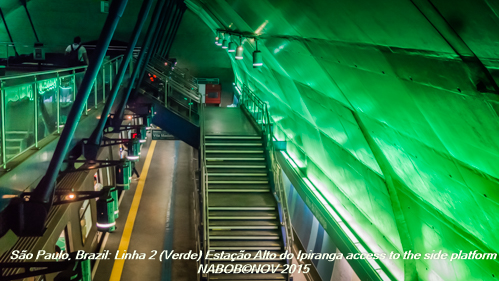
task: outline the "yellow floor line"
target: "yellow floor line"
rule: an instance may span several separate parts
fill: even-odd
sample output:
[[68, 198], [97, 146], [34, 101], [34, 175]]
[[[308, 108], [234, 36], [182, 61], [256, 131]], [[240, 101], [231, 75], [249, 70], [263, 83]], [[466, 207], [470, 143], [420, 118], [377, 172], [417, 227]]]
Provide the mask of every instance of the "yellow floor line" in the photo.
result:
[[[145, 183], [148, 172], [156, 144], [156, 141], [152, 141], [150, 146], [135, 193], [124, 228], [121, 240], [118, 249], [120, 253], [122, 253], [127, 250], [129, 245], [133, 228]], [[119, 260], [115, 260], [111, 274], [110, 281], [120, 281], [125, 261], [123, 258]]]

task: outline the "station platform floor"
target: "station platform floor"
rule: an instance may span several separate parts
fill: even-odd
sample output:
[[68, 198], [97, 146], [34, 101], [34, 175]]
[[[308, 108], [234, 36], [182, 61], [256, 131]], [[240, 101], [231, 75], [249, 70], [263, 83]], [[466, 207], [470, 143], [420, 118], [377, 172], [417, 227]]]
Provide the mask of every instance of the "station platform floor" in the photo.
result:
[[[121, 198], [120, 213], [117, 223], [117, 230], [108, 235], [102, 250], [109, 250], [112, 256], [111, 260], [100, 260], [95, 270], [93, 280], [97, 281], [174, 280], [197, 280], [197, 274], [196, 262], [187, 260], [167, 260], [159, 261], [158, 256], [163, 250], [173, 250], [179, 253], [185, 253], [190, 251], [196, 251], [194, 223], [193, 202], [195, 187], [194, 170], [197, 164], [197, 151], [182, 141], [174, 140], [150, 140], [152, 136], [148, 132], [148, 140], [141, 150], [141, 161], [137, 163], [137, 169], [141, 175], [138, 180], [134, 174], [130, 190], [126, 191]], [[119, 250], [122, 254], [125, 250], [129, 253], [145, 253], [148, 258], [144, 260], [131, 259], [123, 260], [115, 260], [114, 255]], [[155, 250], [158, 254], [154, 260], [149, 260]]]

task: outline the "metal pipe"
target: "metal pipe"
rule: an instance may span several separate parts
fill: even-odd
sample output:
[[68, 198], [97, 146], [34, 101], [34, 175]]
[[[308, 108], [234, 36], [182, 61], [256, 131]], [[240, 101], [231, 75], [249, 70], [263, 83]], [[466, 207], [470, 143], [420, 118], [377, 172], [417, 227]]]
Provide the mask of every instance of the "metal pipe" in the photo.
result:
[[37, 87], [37, 78], [35, 75], [34, 87], [33, 91], [34, 99], [34, 134], [35, 144], [35, 148], [38, 148], [38, 97], [37, 92], [38, 94]]
[[[154, 50], [157, 49], [157, 45], [159, 45], [159, 36], [156, 35], [154, 38], [148, 53], [147, 54], [143, 64], [140, 71], [139, 70], [140, 75], [138, 81], [137, 79], [137, 84], [131, 96], [135, 96], [137, 93], [139, 89], [141, 83], [144, 77], [146, 68], [150, 60], [154, 53]], [[161, 21], [160, 26], [157, 30], [158, 33], [162, 28], [168, 24], [169, 20], [166, 19], [170, 17], [164, 16]], [[165, 8], [162, 14], [166, 14], [171, 5], [167, 5], [169, 6], [165, 6]], [[174, 1], [170, 1], [170, 3], [172, 2]]]
[[31, 197], [29, 202], [45, 204], [45, 208], [49, 209], [54, 195], [56, 179], [58, 175], [65, 157], [69, 149], [73, 137], [86, 102], [90, 94], [92, 84], [96, 77], [101, 66], [107, 50], [117, 26], [127, 4], [128, 0], [116, 0], [111, 3], [110, 11], [105, 23], [97, 44], [97, 48], [91, 58], [91, 60], [80, 87], [79, 92], [69, 113], [65, 127], [58, 142], [48, 168], [46, 174], [41, 180], [33, 192], [33, 196]]
[[105, 76], [105, 66], [103, 66], [101, 67], [102, 73], [102, 88], [103, 86], [102, 91], [102, 102], [105, 103], [106, 99], [105, 90], [106, 86], [105, 79], [106, 81]]
[[173, 13], [176, 11], [178, 5], [176, 1], [171, 1], [167, 10], [168, 15], [167, 16], [169, 20], [168, 19], [168, 24], [164, 24], [161, 29], [159, 34], [160, 34], [162, 39], [157, 47], [155, 51], [157, 54], [160, 49], [161, 51], [163, 47], [166, 43], [167, 39], [167, 35], [166, 31], [169, 26], [171, 23]]
[[57, 72], [57, 79], [56, 86], [57, 90], [56, 108], [56, 113], [57, 119], [56, 123], [57, 129], [57, 134], [60, 134], [60, 83], [61, 85], [60, 81], [59, 72]]
[[41, 42], [40, 41], [37, 34], [33, 23], [29, 12], [27, 6], [26, 0], [21, 0], [22, 3], [24, 7], [28, 18], [30, 23], [36, 39], [38, 41], [36, 42]]
[[127, 49], [122, 60], [115, 80], [111, 90], [108, 97], [108, 102], [106, 102], [104, 108], [102, 112], [101, 117], [97, 126], [93, 132], [88, 143], [96, 145], [100, 144], [105, 126], [106, 125], [109, 114], [114, 103], [119, 89], [124, 77], [125, 72], [132, 57], [134, 49], [139, 38], [141, 31], [146, 20], [150, 10], [152, 6], [153, 0], [144, 0], [138, 15], [137, 21], [128, 44]]
[[0, 103], [1, 103], [0, 107], [1, 121], [1, 132], [2, 152], [2, 160], [3, 168], [6, 169], [6, 165], [7, 161], [6, 156], [6, 135], [5, 120], [6, 116], [5, 111], [6, 108], [5, 99], [6, 92], [4, 88], [5, 83], [4, 81], [0, 81]]
[[[0, 7], [0, 15], [4, 24], [6, 31], [13, 46], [15, 53], [17, 57], [19, 55], [14, 44], [13, 39], [7, 24], [2, 10]], [[7, 52], [8, 50], [8, 45], [7, 47]], [[8, 61], [8, 57], [7, 55], [7, 59]]]
[[[113, 119], [114, 121], [114, 125], [117, 126], [121, 125], [121, 120], [123, 119], [124, 111], [134, 84], [136, 78], [137, 78], [141, 63], [145, 57], [145, 53], [149, 46], [154, 35], [159, 18], [162, 13], [166, 0], [163, 1], [159, 0], [158, 1], [155, 7], [155, 10], [146, 34], [143, 45], [140, 52], [135, 65], [129, 85], [118, 107]], [[167, 1], [173, 1], [169, 0]]]
[[[159, 37], [156, 32], [156, 34], [152, 41], [151, 47], [145, 56], [144, 63], [139, 67], [138, 65], [138, 73], [140, 73], [137, 82], [136, 86], [130, 96], [132, 96], [132, 97], [136, 95], [140, 87], [142, 81], [144, 77], [146, 68], [153, 54], [154, 49], [157, 44]], [[161, 26], [165, 24], [166, 23], [165, 16], [161, 21]], [[158, 27], [157, 32], [159, 32], [160, 28], [159, 29]]]
[[174, 27], [173, 34], [171, 37], [170, 41], [168, 43], [166, 50], [164, 54], [164, 57], [168, 57], [169, 56], [169, 52], [170, 50], [177, 33], [179, 28], [184, 14], [185, 14], [186, 6], [184, 3], [182, 7], [181, 6], [180, 16], [176, 23], [176, 26]]
[[165, 42], [161, 50], [160, 56], [166, 58], [168, 58], [165, 56], [167, 45], [168, 47], [168, 42], [170, 41], [173, 31], [173, 29], [179, 17], [180, 13], [181, 12], [179, 7], [177, 6], [175, 11], [173, 15], [169, 24]]

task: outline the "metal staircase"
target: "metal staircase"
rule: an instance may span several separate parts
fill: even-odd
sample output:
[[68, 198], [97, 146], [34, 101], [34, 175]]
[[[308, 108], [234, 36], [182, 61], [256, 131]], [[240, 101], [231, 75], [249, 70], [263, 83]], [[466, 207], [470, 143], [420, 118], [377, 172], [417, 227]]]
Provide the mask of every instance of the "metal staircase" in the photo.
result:
[[198, 87], [194, 79], [184, 78], [189, 76], [176, 73], [164, 65], [165, 60], [157, 58], [153, 58], [145, 68], [147, 74], [141, 84], [139, 95], [134, 99], [133, 103], [144, 104], [154, 104], [155, 113], [152, 122], [157, 126], [197, 149], [199, 146], [200, 136], [198, 107], [201, 100], [201, 95], [198, 91]]
[[[211, 254], [205, 262], [206, 266], [232, 265], [251, 266], [255, 268], [262, 266], [274, 266], [277, 270], [264, 273], [257, 270], [250, 273], [210, 273], [204, 276], [208, 280], [292, 280], [290, 273], [282, 271], [290, 265], [290, 260], [278, 258], [285, 251], [291, 252], [292, 236], [291, 223], [288, 215], [284, 189], [281, 179], [281, 170], [274, 157], [275, 152], [272, 144], [268, 111], [265, 109], [258, 115], [254, 115], [247, 111], [250, 116], [258, 116], [263, 120], [254, 119], [254, 123], [261, 127], [261, 135], [204, 135], [203, 118], [201, 120], [201, 199], [203, 208], [204, 251]], [[242, 250], [248, 255], [242, 259], [230, 260], [209, 259], [221, 252], [239, 254]], [[261, 103], [261, 110], [266, 105]], [[251, 109], [257, 111], [256, 106]]]
[[[208, 186], [208, 250], [236, 252], [242, 250], [249, 251], [253, 257], [260, 251], [271, 251], [278, 256], [285, 251], [281, 233], [278, 206], [277, 202], [271, 190], [263, 141], [261, 136], [241, 136], [207, 135], [205, 139], [206, 163]], [[286, 280], [287, 275], [280, 273], [287, 261], [278, 259], [270, 260], [255, 260], [251, 258], [235, 262], [244, 265], [273, 264], [280, 267], [276, 273], [256, 274], [211, 274], [208, 280]], [[228, 263], [232, 261], [215, 261], [215, 265]]]
[[142, 89], [150, 95], [163, 102], [166, 107], [180, 115], [181, 115], [193, 122], [199, 122], [198, 108], [201, 101], [201, 95], [198, 91], [199, 86], [195, 81], [188, 73], [182, 72], [176, 68], [173, 69], [163, 63], [164, 59], [155, 57], [149, 63], [145, 68], [147, 75], [142, 83]]

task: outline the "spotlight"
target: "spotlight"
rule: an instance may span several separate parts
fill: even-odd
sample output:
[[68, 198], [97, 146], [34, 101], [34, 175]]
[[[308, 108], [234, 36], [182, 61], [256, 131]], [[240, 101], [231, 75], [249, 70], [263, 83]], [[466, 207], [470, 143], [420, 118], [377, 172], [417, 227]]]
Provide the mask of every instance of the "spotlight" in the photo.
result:
[[236, 60], [242, 60], [243, 58], [243, 53], [244, 49], [242, 45], [241, 45], [237, 47], [235, 57]]
[[240, 43], [236, 50], [235, 59], [238, 60], [242, 60], [243, 58], [243, 54], [244, 50], [242, 42], [242, 38], [240, 35], [239, 39], [240, 37]]
[[228, 42], [229, 44], [228, 40], [224, 39], [222, 45], [222, 49], [228, 49]]
[[256, 49], [253, 53], [253, 66], [254, 68], [258, 68], [262, 66], [263, 66], [263, 61], [261, 52], [258, 49], [258, 42], [256, 39]]
[[217, 33], [217, 35], [215, 39], [215, 44], [218, 45], [218, 42], [220, 38], [219, 33]]
[[228, 52], [231, 53], [236, 52], [236, 44], [234, 42], [230, 42], [228, 46]]
[[70, 193], [67, 197], [67, 199], [71, 200], [75, 199], [76, 195], [74, 193]]
[[223, 42], [223, 34], [222, 32], [222, 36], [218, 37], [218, 41], [217, 44], [218, 46], [222, 46]]
[[254, 68], [258, 68], [262, 66], [263, 65], [262, 56], [261, 52], [257, 50], [256, 49], [253, 53], [253, 66]]

